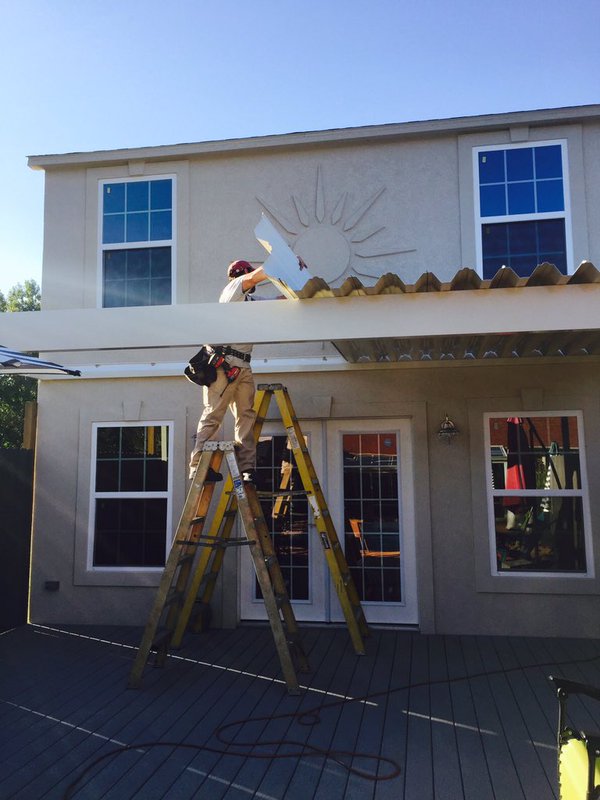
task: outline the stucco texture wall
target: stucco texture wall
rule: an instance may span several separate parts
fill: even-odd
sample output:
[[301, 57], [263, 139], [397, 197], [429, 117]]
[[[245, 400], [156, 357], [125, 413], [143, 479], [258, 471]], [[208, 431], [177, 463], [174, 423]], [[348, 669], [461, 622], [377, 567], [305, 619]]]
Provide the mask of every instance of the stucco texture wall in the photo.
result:
[[[546, 364], [443, 366], [433, 365], [260, 376], [260, 382], [281, 382], [288, 386], [300, 419], [317, 419], [325, 426], [330, 419], [408, 419], [411, 423], [418, 589], [421, 630], [452, 634], [477, 634], [599, 636], [600, 602], [597, 579], [524, 579], [503, 585], [489, 584], [489, 546], [484, 475], [483, 411], [583, 410], [596, 574], [600, 544], [594, 522], [600, 518], [600, 457], [594, 444], [600, 435], [599, 368], [582, 362], [558, 365]], [[176, 522], [187, 489], [186, 466], [190, 441], [200, 409], [199, 392], [182, 378], [130, 380], [46, 381], [41, 385], [30, 615], [34, 622], [143, 624], [152, 600], [158, 575], [96, 574], [87, 567], [92, 421], [171, 420], [174, 424], [174, 480], [173, 517]], [[237, 557], [228, 555], [214, 602], [215, 625], [237, 622]], [[437, 430], [447, 412], [461, 431], [450, 447], [439, 441]], [[44, 588], [46, 580], [60, 581], [60, 590], [52, 593]], [[224, 438], [231, 438], [230, 420], [223, 431]], [[330, 396], [331, 404], [314, 400]]]

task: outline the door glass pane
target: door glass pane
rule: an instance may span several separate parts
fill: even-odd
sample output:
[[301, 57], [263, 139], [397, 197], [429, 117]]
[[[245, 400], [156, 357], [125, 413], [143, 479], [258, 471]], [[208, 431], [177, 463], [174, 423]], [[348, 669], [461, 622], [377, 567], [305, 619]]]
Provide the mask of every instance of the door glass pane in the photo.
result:
[[[308, 503], [303, 493], [303, 487], [293, 454], [286, 435], [267, 435], [260, 437], [257, 447], [257, 471], [256, 485], [265, 519], [270, 530], [273, 543], [290, 599], [294, 601], [310, 601]], [[255, 580], [255, 598], [259, 599], [263, 596]]]
[[344, 434], [342, 438], [343, 446], [345, 545], [346, 558], [361, 600], [365, 602], [402, 602], [402, 592], [400, 562], [400, 527], [397, 435], [392, 433]]

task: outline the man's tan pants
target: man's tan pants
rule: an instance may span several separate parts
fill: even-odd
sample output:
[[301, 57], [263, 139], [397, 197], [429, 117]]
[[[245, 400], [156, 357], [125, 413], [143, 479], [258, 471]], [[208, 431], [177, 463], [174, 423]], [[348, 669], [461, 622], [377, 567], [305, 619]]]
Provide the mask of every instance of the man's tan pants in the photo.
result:
[[217, 381], [203, 389], [204, 410], [199, 420], [194, 449], [191, 455], [190, 466], [197, 462], [199, 452], [205, 442], [216, 439], [226, 411], [229, 407], [235, 419], [235, 435], [237, 460], [240, 471], [255, 470], [256, 450], [253, 433], [253, 428], [256, 415], [253, 409], [255, 389], [251, 368], [242, 368], [235, 382], [229, 383], [223, 370], [219, 368], [217, 372]]

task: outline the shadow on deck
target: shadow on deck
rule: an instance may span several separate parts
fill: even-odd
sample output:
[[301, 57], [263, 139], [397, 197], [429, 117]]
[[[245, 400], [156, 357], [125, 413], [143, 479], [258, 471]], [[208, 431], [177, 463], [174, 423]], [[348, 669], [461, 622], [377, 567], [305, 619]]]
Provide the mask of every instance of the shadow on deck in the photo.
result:
[[[299, 677], [305, 689], [301, 697], [289, 696], [282, 681], [269, 627], [248, 626], [188, 636], [182, 649], [170, 657], [164, 670], [147, 667], [141, 690], [126, 689], [127, 678], [141, 634], [141, 629], [31, 625], [0, 634], [0, 799], [61, 800], [65, 797], [123, 800], [197, 799], [328, 800], [543, 800], [557, 797], [556, 736], [557, 703], [547, 675], [553, 674], [600, 686], [600, 640], [582, 640], [426, 635], [408, 631], [374, 630], [364, 657], [355, 656], [345, 628], [302, 627], [303, 640], [313, 672]], [[573, 710], [589, 728], [598, 709], [578, 698]]]

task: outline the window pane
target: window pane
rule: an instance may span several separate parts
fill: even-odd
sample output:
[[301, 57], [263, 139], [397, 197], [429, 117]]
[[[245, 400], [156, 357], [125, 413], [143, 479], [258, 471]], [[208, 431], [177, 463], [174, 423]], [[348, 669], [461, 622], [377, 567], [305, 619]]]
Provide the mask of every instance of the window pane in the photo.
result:
[[501, 256], [505, 257], [509, 253], [508, 242], [508, 224], [504, 223], [499, 223], [495, 224], [487, 224], [482, 227], [483, 239], [483, 249], [484, 257]]
[[536, 224], [533, 222], [525, 222], [517, 224], [508, 225], [509, 243], [509, 248], [508, 252], [511, 254], [536, 254], [537, 247], [536, 232]]
[[125, 491], [138, 492], [144, 490], [144, 465], [143, 460], [124, 460], [121, 464], [121, 471], [120, 490]]
[[171, 211], [157, 211], [150, 214], [150, 233], [149, 238], [154, 241], [159, 240], [166, 240], [172, 238], [172, 215]]
[[126, 305], [125, 294], [126, 285], [125, 281], [106, 281], [105, 284], [103, 294], [103, 308], [121, 307]]
[[138, 213], [128, 213], [126, 223], [127, 221], [126, 242], [148, 241], [149, 237], [149, 214], [146, 212], [142, 212]]
[[114, 184], [105, 184], [103, 191], [103, 214], [111, 214], [125, 211], [125, 184], [121, 183], [116, 183]]
[[149, 209], [149, 181], [134, 181], [126, 183], [127, 208], [127, 212], [146, 211]]
[[533, 148], [515, 148], [506, 150], [507, 178], [508, 181], [517, 181], [533, 179], [534, 175], [533, 170]]
[[123, 279], [126, 274], [126, 270], [127, 258], [126, 251], [116, 251], [106, 251], [104, 254], [104, 280], [110, 280]]
[[97, 429], [97, 458], [113, 458], [118, 456], [120, 447], [120, 429], [117, 427], [103, 427]]
[[151, 182], [151, 202], [150, 206], [152, 210], [163, 209], [172, 209], [172, 182], [169, 178], [164, 180], [156, 180]]
[[539, 181], [536, 188], [537, 192], [537, 210], [541, 212], [564, 211], [564, 201], [563, 184], [562, 180], [548, 180], [546, 181]]
[[503, 150], [493, 150], [479, 153], [479, 179], [481, 184], [500, 182], [504, 182], [506, 178], [505, 173], [505, 162]]
[[535, 152], [535, 161], [536, 177], [539, 179], [562, 177], [562, 149], [560, 145], [553, 145], [549, 146], [538, 147], [534, 148]]
[[533, 182], [526, 182], [522, 183], [508, 184], [508, 214], [526, 214], [535, 212], [535, 199], [534, 186]]
[[165, 277], [170, 279], [171, 275], [171, 247], [158, 247], [149, 249], [150, 257], [150, 264], [151, 276], [154, 278]]
[[128, 282], [126, 296], [126, 306], [131, 307], [142, 306], [146, 306], [150, 305], [150, 279], [145, 280], [133, 280]]
[[118, 461], [108, 460], [106, 461], [98, 461], [96, 468], [96, 482], [95, 489], [99, 492], [111, 492], [118, 491], [119, 487], [119, 468]]
[[506, 203], [506, 193], [504, 184], [500, 185], [480, 186], [480, 198], [481, 216], [501, 216], [507, 214]]
[[545, 251], [565, 252], [565, 229], [564, 220], [559, 220], [552, 220], [540, 221], [537, 226], [540, 250]]
[[145, 434], [145, 428], [141, 426], [126, 426], [121, 429], [121, 454], [122, 458], [136, 458], [144, 454]]
[[113, 215], [105, 215], [103, 221], [103, 243], [106, 244], [121, 243], [125, 241], [125, 214], [115, 214]]
[[163, 279], [158, 279], [152, 280], [150, 288], [151, 292], [150, 301], [150, 305], [167, 305], [171, 303], [171, 282], [170, 278], [165, 278]]
[[150, 252], [146, 249], [136, 249], [127, 251], [127, 280], [135, 279], [146, 278], [150, 276]]

